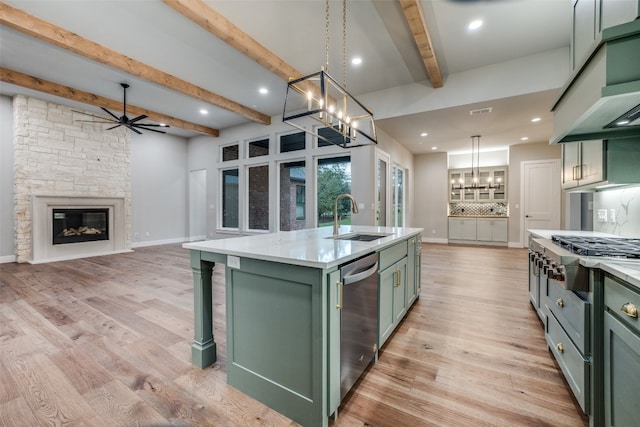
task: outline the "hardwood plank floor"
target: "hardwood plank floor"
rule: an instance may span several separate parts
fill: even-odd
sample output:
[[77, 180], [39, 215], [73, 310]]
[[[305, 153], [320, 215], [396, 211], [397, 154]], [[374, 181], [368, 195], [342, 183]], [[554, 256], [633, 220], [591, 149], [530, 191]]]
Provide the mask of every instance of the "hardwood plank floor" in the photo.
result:
[[[194, 426], [289, 426], [297, 424], [226, 384], [225, 298], [214, 300], [214, 332], [218, 346], [218, 362], [203, 371], [190, 365], [190, 348], [193, 332], [193, 292], [187, 251], [176, 244], [138, 249], [132, 253], [37, 265], [0, 264], [0, 426], [74, 425], [91, 426], [173, 425]], [[546, 346], [542, 326], [527, 298], [527, 251], [518, 249], [423, 244], [421, 296], [387, 344], [381, 349], [378, 363], [372, 365], [341, 406], [335, 426], [581, 426], [588, 425]], [[224, 267], [218, 265], [214, 271], [214, 295], [224, 294]]]

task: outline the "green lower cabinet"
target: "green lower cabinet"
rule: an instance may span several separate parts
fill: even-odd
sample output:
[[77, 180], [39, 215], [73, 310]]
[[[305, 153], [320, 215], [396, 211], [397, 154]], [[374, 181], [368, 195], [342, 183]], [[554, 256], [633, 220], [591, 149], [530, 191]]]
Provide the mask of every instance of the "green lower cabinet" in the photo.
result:
[[637, 307], [640, 307], [640, 293], [637, 288], [618, 279], [606, 276], [605, 281], [605, 302], [606, 310], [604, 314], [604, 388], [605, 426], [617, 427], [640, 426], [640, 321], [637, 315]]
[[406, 312], [407, 305], [406, 296], [407, 258], [405, 257], [391, 266], [380, 272], [379, 283], [379, 341], [378, 346], [381, 347], [391, 334]]
[[406, 305], [407, 308], [411, 306], [419, 296], [421, 283], [421, 272], [420, 268], [421, 264], [421, 234], [416, 237], [409, 239], [408, 244], [407, 272]]

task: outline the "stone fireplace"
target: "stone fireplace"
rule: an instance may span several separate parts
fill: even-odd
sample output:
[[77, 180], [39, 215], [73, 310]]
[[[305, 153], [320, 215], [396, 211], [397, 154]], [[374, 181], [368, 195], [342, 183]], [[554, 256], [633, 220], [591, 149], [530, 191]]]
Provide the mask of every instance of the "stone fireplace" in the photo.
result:
[[17, 261], [37, 263], [131, 251], [131, 197], [130, 136], [126, 129], [105, 131], [101, 124], [83, 123], [75, 121], [83, 118], [68, 107], [20, 95], [13, 98], [14, 130], [15, 245]]

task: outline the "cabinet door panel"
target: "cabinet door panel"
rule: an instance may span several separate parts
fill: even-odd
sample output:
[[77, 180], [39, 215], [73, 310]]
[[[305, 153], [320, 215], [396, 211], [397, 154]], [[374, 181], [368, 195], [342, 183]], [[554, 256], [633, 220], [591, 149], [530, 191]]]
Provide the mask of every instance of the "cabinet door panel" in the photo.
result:
[[393, 312], [394, 324], [396, 324], [403, 318], [406, 311], [407, 304], [406, 306], [407, 266], [407, 262], [406, 259], [398, 262], [395, 268], [396, 272], [396, 282], [394, 283], [393, 298]]
[[474, 218], [470, 219], [464, 219], [462, 227], [463, 227], [463, 240], [477, 240], [477, 220]]
[[607, 28], [617, 25], [635, 20], [639, 15], [639, 9], [640, 7], [638, 1], [634, 0], [618, 1], [609, 0], [607, 1], [601, 1], [601, 30]]
[[640, 425], [640, 416], [638, 409], [640, 402], [640, 338], [628, 329], [607, 311], [604, 321], [605, 333], [605, 425], [619, 427]]
[[577, 0], [574, 6], [573, 15], [573, 38], [572, 42], [573, 48], [573, 70], [584, 61], [594, 42], [596, 34], [596, 0]]
[[598, 140], [596, 141], [587, 141], [581, 142], [581, 175], [579, 185], [585, 185], [604, 180], [604, 161], [603, 140]]
[[579, 172], [577, 169], [580, 163], [579, 152], [580, 142], [574, 142], [572, 143], [566, 143], [562, 144], [562, 189], [572, 188], [578, 185]]
[[482, 241], [492, 241], [492, 237], [493, 221], [490, 219], [483, 219], [479, 218], [477, 221], [477, 240]]
[[393, 330], [394, 322], [393, 310], [394, 302], [394, 286], [396, 275], [395, 266], [392, 266], [380, 272], [379, 281], [379, 347], [381, 347]]
[[498, 219], [493, 221], [493, 241], [498, 242], [508, 242], [508, 221], [505, 219]]

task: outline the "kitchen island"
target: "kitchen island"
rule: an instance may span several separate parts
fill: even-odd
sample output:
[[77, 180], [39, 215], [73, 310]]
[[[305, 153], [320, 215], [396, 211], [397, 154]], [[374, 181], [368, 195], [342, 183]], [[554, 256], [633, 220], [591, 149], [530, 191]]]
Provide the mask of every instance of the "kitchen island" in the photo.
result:
[[[327, 426], [330, 414], [336, 416], [340, 400], [340, 265], [372, 253], [379, 254], [378, 347], [382, 345], [416, 299], [420, 289], [420, 246], [422, 229], [355, 226], [340, 227], [338, 238], [333, 237], [331, 227], [274, 233], [184, 244], [189, 251], [194, 280], [194, 341], [192, 345], [192, 364], [202, 368], [216, 362], [216, 346], [212, 326], [212, 273], [215, 263], [225, 264], [225, 288], [227, 344], [227, 380], [229, 384], [305, 426]], [[351, 240], [357, 234], [369, 234], [371, 241]]]

